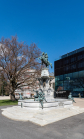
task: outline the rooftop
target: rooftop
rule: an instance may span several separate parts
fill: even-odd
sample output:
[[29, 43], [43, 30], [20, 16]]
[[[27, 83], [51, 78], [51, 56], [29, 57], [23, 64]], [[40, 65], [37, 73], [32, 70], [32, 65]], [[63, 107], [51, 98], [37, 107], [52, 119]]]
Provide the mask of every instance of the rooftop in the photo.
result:
[[61, 56], [61, 59], [66, 57], [69, 56], [73, 55], [74, 54], [78, 53], [82, 51], [84, 51], [84, 47], [83, 47], [81, 48], [80, 48], [68, 53]]

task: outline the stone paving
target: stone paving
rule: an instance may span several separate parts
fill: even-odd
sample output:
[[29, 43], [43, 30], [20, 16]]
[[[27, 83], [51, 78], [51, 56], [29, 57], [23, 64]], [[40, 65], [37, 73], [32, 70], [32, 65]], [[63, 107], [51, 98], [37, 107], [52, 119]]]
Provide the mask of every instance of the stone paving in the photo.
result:
[[74, 106], [79, 106], [80, 108], [84, 108], [84, 98], [74, 98], [74, 99], [76, 103], [73, 103]]
[[4, 116], [13, 120], [20, 121], [28, 121], [32, 122], [41, 126], [44, 126], [48, 124], [53, 123], [60, 120], [76, 115], [84, 112], [84, 108], [80, 108], [76, 106], [74, 106], [70, 108], [62, 108], [50, 110], [46, 111], [47, 110], [29, 110], [25, 108], [22, 108], [18, 106], [12, 106], [14, 107], [10, 107], [3, 109], [2, 110], [2, 115], [4, 115]]
[[[16, 121], [29, 121], [33, 123], [37, 124], [41, 126], [44, 126], [48, 124], [53, 123], [60, 120], [76, 115], [84, 112], [84, 98], [75, 98], [75, 102], [77, 103], [73, 103], [73, 107], [67, 108], [68, 107], [56, 109], [50, 110], [46, 110], [42, 109], [44, 110], [38, 109], [40, 110], [29, 110], [25, 108], [21, 108], [20, 106], [7, 107], [7, 108], [2, 109], [2, 115], [3, 115], [8, 118]], [[6, 96], [5, 99], [7, 99]]]
[[31, 123], [33, 122], [26, 121], [28, 122], [18, 121], [12, 120], [7, 118], [1, 114], [1, 109], [8, 107], [6, 106], [0, 106], [0, 139], [84, 139], [84, 113], [78, 114], [74, 116], [72, 116], [68, 118], [66, 118], [62, 120], [55, 122], [54, 123], [43, 126], [40, 126], [36, 124]]

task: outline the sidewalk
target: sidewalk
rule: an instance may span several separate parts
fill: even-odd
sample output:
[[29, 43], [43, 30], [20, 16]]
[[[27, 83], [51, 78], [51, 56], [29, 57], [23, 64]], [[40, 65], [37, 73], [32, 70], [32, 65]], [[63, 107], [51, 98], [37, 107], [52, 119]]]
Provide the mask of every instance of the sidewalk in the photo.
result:
[[10, 96], [0, 96], [0, 100], [9, 100], [10, 98]]
[[84, 98], [74, 98], [74, 99], [76, 103], [73, 103], [74, 106], [78, 106], [82, 108], [84, 108]]

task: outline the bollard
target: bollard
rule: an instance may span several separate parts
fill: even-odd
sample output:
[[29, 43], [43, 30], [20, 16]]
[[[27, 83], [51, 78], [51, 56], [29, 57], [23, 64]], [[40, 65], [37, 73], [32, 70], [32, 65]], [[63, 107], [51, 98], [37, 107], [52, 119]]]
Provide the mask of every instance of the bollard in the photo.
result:
[[23, 103], [21, 101], [21, 108], [23, 108]]

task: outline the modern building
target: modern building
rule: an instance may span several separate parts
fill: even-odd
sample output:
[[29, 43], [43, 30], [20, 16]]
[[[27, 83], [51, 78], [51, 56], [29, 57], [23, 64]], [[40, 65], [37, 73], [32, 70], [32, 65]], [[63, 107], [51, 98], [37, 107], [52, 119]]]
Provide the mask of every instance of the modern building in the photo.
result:
[[55, 89], [56, 93], [59, 93], [57, 94], [64, 92], [72, 92], [72, 95], [76, 97], [79, 97], [81, 94], [81, 97], [84, 97], [84, 47], [83, 47], [79, 49], [76, 49], [76, 50], [61, 56], [62, 57], [58, 60], [54, 62], [54, 68], [55, 84]]

